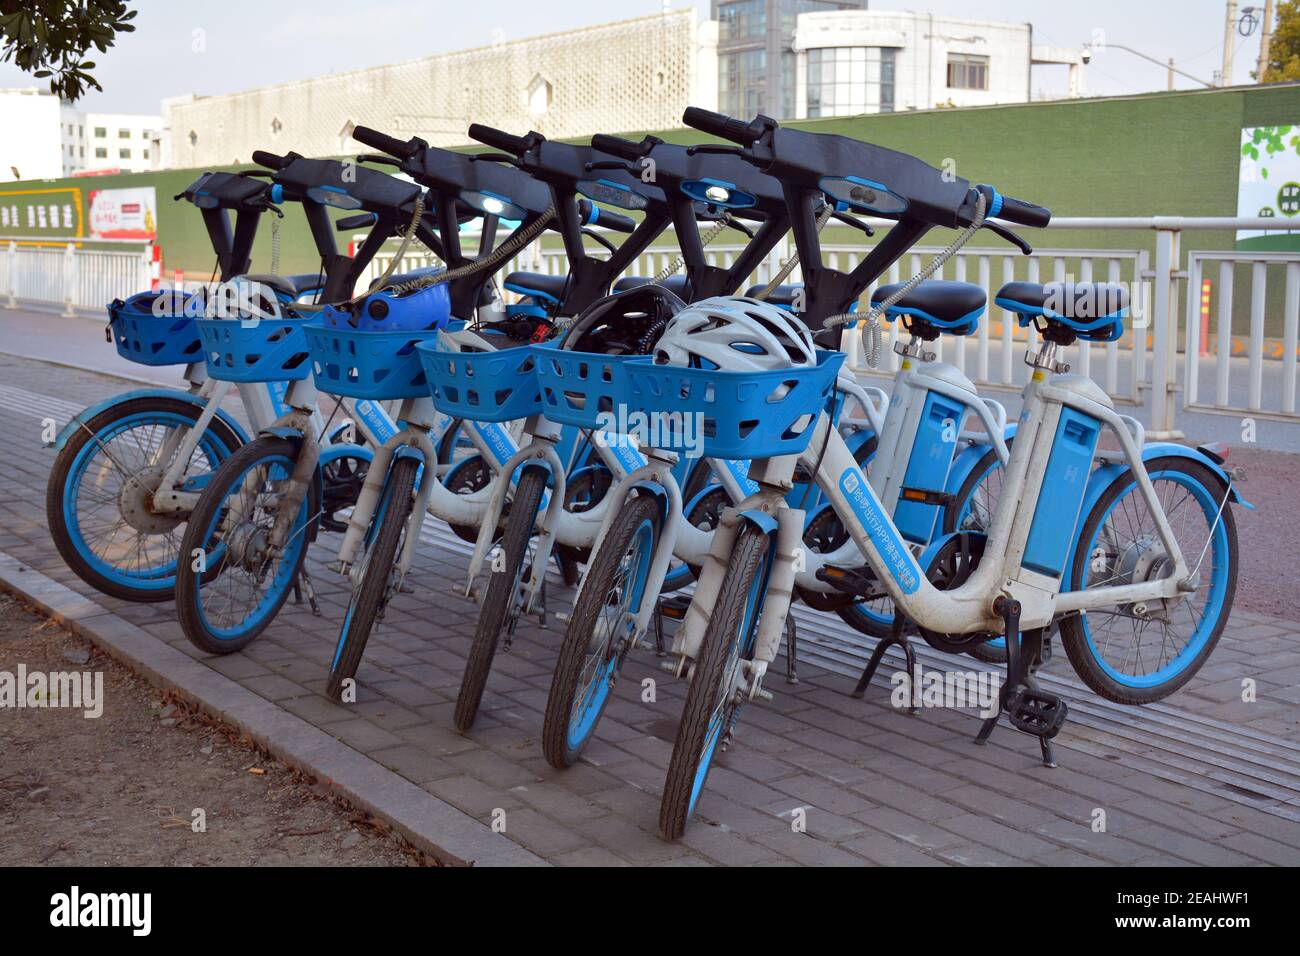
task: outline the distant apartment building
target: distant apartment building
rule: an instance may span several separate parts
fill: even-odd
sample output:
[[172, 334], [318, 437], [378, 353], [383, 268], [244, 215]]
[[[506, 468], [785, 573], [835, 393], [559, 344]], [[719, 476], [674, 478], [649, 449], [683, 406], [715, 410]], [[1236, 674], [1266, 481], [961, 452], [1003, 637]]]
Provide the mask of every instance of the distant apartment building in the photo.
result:
[[160, 116], [152, 115], [83, 112], [61, 101], [47, 91], [35, 88], [0, 90], [0, 127], [22, 133], [0, 138], [0, 181], [50, 179], [107, 170], [138, 172], [156, 168], [151, 140], [157, 137], [162, 122]]
[[867, 7], [867, 0], [711, 0], [711, 18], [718, 23], [718, 110], [729, 115], [746, 116], [762, 113], [780, 118], [797, 116], [797, 58], [793, 43], [799, 21], [803, 15], [816, 12], [861, 11]]

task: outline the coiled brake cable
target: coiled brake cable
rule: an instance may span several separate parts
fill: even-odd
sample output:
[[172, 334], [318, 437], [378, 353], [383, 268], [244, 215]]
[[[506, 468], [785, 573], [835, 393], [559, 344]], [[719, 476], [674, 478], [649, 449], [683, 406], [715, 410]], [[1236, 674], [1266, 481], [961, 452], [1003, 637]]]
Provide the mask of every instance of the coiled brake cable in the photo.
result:
[[[799, 255], [796, 249], [794, 253], [768, 283], [755, 297], [760, 300], [766, 300], [790, 275], [799, 262]], [[832, 204], [825, 203], [816, 223], [816, 232], [820, 234], [833, 214], [834, 208]]]
[[[701, 246], [706, 247], [724, 231], [730, 226], [732, 218], [728, 210], [723, 210], [721, 216], [705, 234], [700, 237]], [[654, 276], [650, 284], [659, 285], [665, 280], [679, 272], [685, 264], [685, 254], [680, 252], [677, 256]]]
[[891, 307], [937, 271], [965, 245], [984, 224], [987, 197], [980, 191], [977, 199], [975, 215], [970, 225], [960, 234], [924, 268], [909, 280], [901, 289], [873, 307], [865, 318], [856, 313], [847, 312], [824, 319], [824, 328], [832, 328], [861, 319], [863, 326], [862, 332], [868, 366], [872, 368], [878, 367], [883, 349], [880, 317]]

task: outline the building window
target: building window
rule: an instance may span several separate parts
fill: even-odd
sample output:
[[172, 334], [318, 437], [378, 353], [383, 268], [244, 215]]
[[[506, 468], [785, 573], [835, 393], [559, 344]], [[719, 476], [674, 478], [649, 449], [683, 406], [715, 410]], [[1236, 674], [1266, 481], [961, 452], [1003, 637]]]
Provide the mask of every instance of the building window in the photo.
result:
[[719, 107], [724, 113], [734, 116], [751, 116], [765, 109], [766, 64], [766, 50], [760, 49], [719, 55]]
[[989, 57], [966, 54], [949, 54], [947, 65], [947, 86], [953, 89], [988, 90], [988, 77]]
[[84, 159], [85, 153], [84, 146], [79, 146], [78, 149], [79, 157]]
[[107, 148], [103, 147], [97, 147], [95, 150], [95, 154], [96, 158], [101, 159], [107, 159]]
[[118, 139], [129, 139], [131, 134], [130, 129], [118, 129]]
[[124, 159], [131, 159], [131, 150], [127, 148], [119, 149], [119, 158]]
[[807, 117], [840, 116], [894, 111], [896, 49], [890, 48], [845, 48], [810, 49], [807, 56]]
[[188, 135], [188, 139], [190, 144], [192, 148], [196, 146], [198, 140], [198, 136], [197, 131], [191, 130]]
[[734, 2], [722, 4], [718, 7], [719, 35], [721, 41], [760, 37], [765, 34], [767, 27], [766, 0], [738, 0]]
[[99, 139], [103, 139], [107, 137], [107, 129], [104, 127], [96, 127], [94, 131], [94, 136]]
[[530, 114], [536, 118], [544, 116], [551, 108], [553, 101], [553, 84], [539, 74], [535, 74], [526, 89], [527, 104]]
[[148, 160], [150, 157], [150, 152], [147, 148], [143, 150], [142, 157], [144, 160]]

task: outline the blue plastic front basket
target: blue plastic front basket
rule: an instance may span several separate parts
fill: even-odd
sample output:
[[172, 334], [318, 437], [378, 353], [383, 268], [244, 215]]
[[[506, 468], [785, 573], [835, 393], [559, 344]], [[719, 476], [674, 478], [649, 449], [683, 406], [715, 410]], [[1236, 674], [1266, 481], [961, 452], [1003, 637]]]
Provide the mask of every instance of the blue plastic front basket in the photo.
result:
[[143, 293], [132, 297], [127, 302], [115, 301], [109, 305], [110, 331], [117, 352], [124, 359], [147, 366], [162, 366], [187, 364], [200, 361], [202, 348], [194, 318], [183, 315], [154, 316], [151, 306], [159, 294]]
[[648, 361], [645, 355], [606, 355], [560, 349], [554, 342], [531, 347], [537, 357], [537, 378], [541, 393], [542, 411], [547, 418], [557, 423], [590, 429], [601, 428], [609, 431], [611, 422], [617, 423], [620, 409], [627, 411], [632, 405], [632, 392], [626, 369], [630, 363]]
[[504, 422], [528, 417], [541, 411], [542, 406], [535, 369], [536, 359], [533, 348], [517, 347], [487, 352], [460, 352], [440, 349], [437, 342], [424, 342], [415, 349], [423, 365], [435, 406], [440, 412], [471, 421]]
[[236, 319], [196, 319], [195, 323], [201, 340], [209, 376], [218, 380], [240, 383], [304, 380], [310, 373], [302, 319], [260, 319], [248, 322]]
[[816, 368], [750, 372], [700, 369], [671, 365], [655, 365], [650, 359], [639, 359], [625, 365], [631, 388], [629, 408], [650, 415], [651, 441], [656, 447], [717, 458], [751, 460], [801, 453], [808, 446], [818, 415], [827, 404], [845, 356], [842, 352], [818, 351]]
[[335, 395], [379, 401], [422, 397], [428, 394], [427, 378], [416, 349], [417, 345], [438, 335], [436, 330], [377, 332], [328, 327], [317, 320], [304, 326], [311, 359], [310, 367], [318, 389]]

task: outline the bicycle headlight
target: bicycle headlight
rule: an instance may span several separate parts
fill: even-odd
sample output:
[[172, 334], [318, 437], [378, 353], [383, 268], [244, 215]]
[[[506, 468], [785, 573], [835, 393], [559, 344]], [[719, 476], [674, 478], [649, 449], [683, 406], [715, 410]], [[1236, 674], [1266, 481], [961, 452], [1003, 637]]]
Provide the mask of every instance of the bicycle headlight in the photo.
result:
[[312, 201], [339, 209], [352, 210], [361, 208], [362, 202], [339, 187], [329, 186], [313, 186], [306, 189], [306, 194]]
[[735, 209], [756, 206], [756, 198], [752, 195], [736, 188], [733, 184], [711, 179], [687, 180], [680, 185], [682, 192], [694, 200], [711, 206]]
[[461, 200], [476, 210], [485, 214], [509, 220], [523, 220], [527, 214], [525, 210], [506, 197], [487, 191], [465, 191], [460, 194]]
[[899, 216], [907, 211], [909, 204], [905, 198], [893, 192], [885, 185], [872, 181], [851, 176], [847, 177], [823, 177], [818, 185], [826, 195], [852, 209], [884, 216]]

